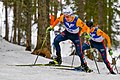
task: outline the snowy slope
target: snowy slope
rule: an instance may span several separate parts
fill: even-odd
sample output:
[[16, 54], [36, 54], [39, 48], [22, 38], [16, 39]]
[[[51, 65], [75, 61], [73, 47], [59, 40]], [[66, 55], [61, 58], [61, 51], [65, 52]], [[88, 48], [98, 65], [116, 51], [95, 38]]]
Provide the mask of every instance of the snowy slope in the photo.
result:
[[[119, 80], [120, 76], [120, 75], [110, 75], [112, 74], [107, 75], [108, 71], [104, 64], [105, 63], [98, 63], [98, 65], [100, 69], [101, 74], [98, 74], [95, 66], [94, 62], [89, 60], [86, 58], [87, 61], [90, 68], [94, 70], [94, 72], [90, 73], [81, 72], [71, 71], [56, 69], [53, 68], [55, 67], [38, 67], [36, 66], [32, 67], [28, 67], [12, 66], [10, 65], [23, 64], [33, 64], [36, 57], [35, 55], [29, 54], [32, 52], [25, 51], [25, 48], [5, 41], [6, 40], [2, 40], [1, 42], [0, 40], [0, 80]], [[69, 56], [71, 57], [63, 57], [63, 64], [67, 64], [71, 65], [71, 64], [73, 57], [74, 56]], [[37, 62], [38, 63], [47, 63], [51, 60], [41, 57], [40, 56]], [[79, 65], [80, 63], [78, 56], [75, 56], [74, 65], [75, 66]], [[118, 64], [118, 68], [120, 72], [120, 67]]]

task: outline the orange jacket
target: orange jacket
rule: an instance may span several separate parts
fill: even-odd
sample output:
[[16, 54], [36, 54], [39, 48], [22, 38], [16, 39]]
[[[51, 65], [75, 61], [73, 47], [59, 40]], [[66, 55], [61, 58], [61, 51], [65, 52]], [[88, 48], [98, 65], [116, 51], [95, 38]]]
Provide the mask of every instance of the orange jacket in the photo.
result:
[[[110, 37], [104, 32], [100, 29], [98, 29], [96, 33], [98, 36], [101, 36], [106, 39], [108, 44], [108, 48], [111, 49], [111, 44]], [[91, 28], [90, 32], [92, 32], [96, 29], [95, 28], [96, 27]]]
[[[90, 32], [90, 31], [89, 27], [85, 24], [84, 23], [81, 19], [78, 18], [77, 23], [76, 21], [76, 26], [82, 28], [82, 32], [85, 32], [89, 34]], [[53, 29], [59, 22], [63, 22], [64, 16], [65, 15], [62, 15], [58, 18], [57, 18], [51, 26]], [[75, 19], [75, 16], [72, 16], [73, 20]]]

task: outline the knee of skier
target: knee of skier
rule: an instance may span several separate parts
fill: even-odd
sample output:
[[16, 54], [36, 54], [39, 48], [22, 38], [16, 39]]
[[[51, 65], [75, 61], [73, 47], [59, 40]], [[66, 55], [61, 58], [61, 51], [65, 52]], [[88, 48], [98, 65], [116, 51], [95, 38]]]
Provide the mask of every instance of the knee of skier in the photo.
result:
[[54, 41], [53, 45], [54, 43], [54, 46], [59, 45], [60, 42], [59, 39], [55, 38]]

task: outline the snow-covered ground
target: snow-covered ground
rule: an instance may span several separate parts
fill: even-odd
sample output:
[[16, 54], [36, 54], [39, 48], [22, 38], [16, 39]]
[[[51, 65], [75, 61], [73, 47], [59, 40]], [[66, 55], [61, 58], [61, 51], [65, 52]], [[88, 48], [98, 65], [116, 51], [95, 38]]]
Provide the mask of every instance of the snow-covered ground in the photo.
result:
[[[110, 75], [112, 74], [107, 75], [108, 71], [104, 63], [103, 62], [99, 62], [98, 64], [100, 71], [101, 74], [98, 74], [96, 67], [94, 63], [94, 61], [92, 61], [86, 58], [89, 67], [95, 71], [91, 73], [80, 72], [70, 71], [69, 71], [57, 69], [54, 69], [54, 67], [36, 67], [38, 66], [30, 67], [26, 67], [14, 66], [12, 65], [25, 64], [33, 64], [35, 59], [36, 59], [36, 55], [32, 55], [31, 52], [27, 51], [25, 51], [25, 48], [14, 44], [9, 43], [2, 39], [0, 39], [0, 80], [119, 80], [120, 76], [120, 75]], [[70, 55], [71, 50], [70, 45], [71, 47], [70, 41], [66, 41], [59, 44], [63, 47], [61, 47], [62, 51], [63, 64], [67, 65], [71, 65], [73, 57], [74, 56], [67, 56]], [[3, 15], [1, 14], [4, 14], [4, 9], [3, 4], [4, 3], [0, 2], [0, 36], [1, 34], [4, 38], [5, 30], [5, 26], [4, 21], [5, 19]], [[32, 28], [32, 45], [33, 43], [35, 48], [37, 36], [37, 25], [34, 25]], [[39, 56], [37, 63], [47, 63], [51, 60]], [[11, 9], [9, 9], [9, 24], [10, 27], [12, 26], [12, 19], [13, 19], [11, 15], [13, 15]], [[80, 65], [79, 57], [75, 55], [74, 66], [76, 66]], [[114, 51], [114, 56], [116, 56], [120, 55], [120, 49]], [[117, 67], [120, 73], [120, 60], [118, 60], [117, 63]], [[52, 37], [51, 42], [51, 46], [53, 41], [54, 36], [51, 31]], [[9, 36], [13, 35], [12, 34], [12, 28], [10, 28], [10, 34]], [[108, 58], [111, 63], [111, 58], [108, 54]], [[53, 51], [53, 50], [51, 51], [55, 54]]]
[[[33, 64], [36, 57], [36, 55], [32, 55], [31, 52], [27, 51], [25, 51], [25, 48], [14, 44], [9, 43], [2, 39], [2, 42], [0, 39], [0, 80], [119, 80], [120, 76], [119, 74], [115, 75], [108, 74], [107, 75], [108, 71], [104, 63], [103, 62], [99, 62], [98, 64], [100, 71], [101, 74], [98, 74], [96, 67], [94, 63], [94, 61], [92, 61], [86, 58], [89, 67], [95, 71], [91, 73], [80, 72], [72, 71], [71, 71], [56, 69], [54, 67], [42, 66], [43, 67], [35, 66], [31, 67], [27, 66], [19, 67], [21, 66], [15, 66], [13, 65], [24, 64]], [[70, 65], [71, 65], [73, 57], [74, 56], [65, 56], [67, 57], [63, 57], [63, 64]], [[37, 63], [48, 63], [50, 60], [43, 57], [39, 56]], [[78, 56], [75, 56], [74, 65], [75, 66], [79, 65], [80, 63]], [[117, 65], [117, 67], [120, 73], [120, 65]], [[120, 61], [117, 61], [117, 64], [120, 63]]]

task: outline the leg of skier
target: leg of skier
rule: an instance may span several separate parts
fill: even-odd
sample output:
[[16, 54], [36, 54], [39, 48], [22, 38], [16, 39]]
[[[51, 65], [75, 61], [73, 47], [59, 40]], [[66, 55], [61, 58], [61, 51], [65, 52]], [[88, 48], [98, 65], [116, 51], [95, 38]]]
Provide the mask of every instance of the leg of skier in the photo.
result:
[[62, 41], [68, 40], [67, 39], [66, 35], [63, 31], [62, 33], [56, 36], [54, 40], [54, 45], [56, 49], [56, 54], [57, 56], [54, 61], [50, 61], [49, 63], [52, 64], [59, 64], [59, 66], [62, 62], [61, 55], [61, 51], [59, 43]]
[[96, 47], [101, 54], [103, 60], [111, 74], [115, 74], [115, 73], [112, 68], [109, 61], [108, 61], [107, 57], [106, 48], [104, 44], [104, 43], [101, 42], [101, 43], [96, 46]]
[[82, 65], [76, 68], [77, 69], [81, 69], [82, 67], [83, 70], [87, 72], [91, 72], [93, 70], [89, 69], [89, 66], [88, 68], [87, 64], [85, 60], [84, 55], [82, 52], [82, 48], [80, 42], [81, 44], [80, 40], [79, 35], [74, 35], [76, 36], [70, 36], [74, 38], [71, 39], [72, 41], [75, 45], [77, 55], [80, 57], [81, 64]]

